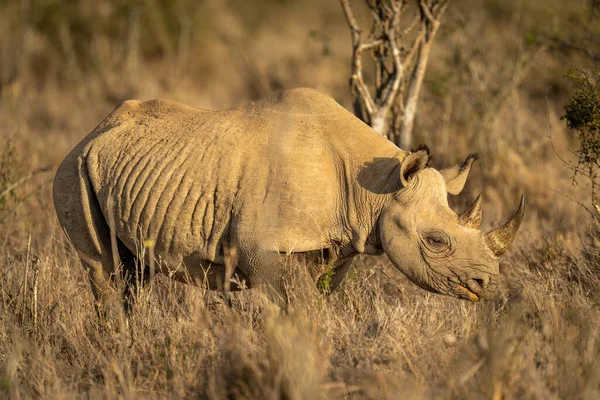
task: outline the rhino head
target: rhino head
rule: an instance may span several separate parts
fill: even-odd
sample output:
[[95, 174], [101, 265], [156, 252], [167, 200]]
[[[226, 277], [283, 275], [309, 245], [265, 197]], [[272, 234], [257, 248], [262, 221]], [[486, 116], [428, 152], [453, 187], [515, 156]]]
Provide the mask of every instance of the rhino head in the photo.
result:
[[462, 165], [440, 171], [427, 167], [428, 153], [422, 150], [408, 155], [400, 166], [400, 180], [403, 188], [393, 193], [383, 209], [378, 222], [379, 236], [382, 248], [395, 266], [417, 285], [432, 292], [474, 301], [493, 298], [499, 284], [499, 259], [505, 252], [514, 239], [524, 215], [524, 196], [517, 210], [509, 221], [500, 227], [486, 232], [479, 230], [482, 214], [481, 197], [477, 198], [469, 208], [458, 216], [448, 206], [447, 193], [457, 195], [462, 189], [476, 155], [469, 156]]

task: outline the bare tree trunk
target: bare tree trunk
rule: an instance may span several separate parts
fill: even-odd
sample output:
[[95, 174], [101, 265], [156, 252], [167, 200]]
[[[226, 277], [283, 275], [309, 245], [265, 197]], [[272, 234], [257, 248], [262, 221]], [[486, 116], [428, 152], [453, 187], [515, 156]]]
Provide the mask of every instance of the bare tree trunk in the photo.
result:
[[[420, 48], [418, 58], [417, 65], [412, 74], [407, 92], [402, 120], [399, 133], [399, 147], [407, 149], [412, 145], [412, 135], [417, 108], [422, 84], [427, 68], [432, 41], [428, 41], [420, 44]], [[432, 32], [433, 36], [437, 31], [437, 25]]]
[[[370, 126], [375, 130], [382, 136], [388, 136], [388, 127], [389, 129], [388, 119], [383, 111], [380, 110], [373, 115], [372, 116], [370, 122]], [[388, 110], [383, 110], [384, 112]]]

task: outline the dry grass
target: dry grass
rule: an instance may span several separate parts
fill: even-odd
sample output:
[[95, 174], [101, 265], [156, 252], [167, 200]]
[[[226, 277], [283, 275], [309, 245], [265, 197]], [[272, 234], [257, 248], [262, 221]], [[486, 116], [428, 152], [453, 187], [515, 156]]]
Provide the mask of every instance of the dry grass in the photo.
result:
[[[450, 200], [459, 211], [481, 191], [485, 200], [484, 224], [488, 227], [507, 217], [522, 191], [528, 198], [527, 218], [514, 246], [501, 265], [506, 278], [501, 300], [477, 305], [430, 294], [414, 287], [383, 258], [364, 258], [341, 288], [327, 298], [307, 297], [302, 290], [293, 290], [291, 311], [283, 315], [257, 293], [245, 292], [226, 298], [159, 277], [154, 286], [140, 293], [128, 324], [119, 319], [97, 321], [87, 279], [56, 221], [44, 173], [25, 181], [0, 207], [0, 220], [17, 204], [21, 204], [0, 226], [0, 395], [15, 398], [182, 398], [493, 398], [600, 398], [600, 250], [593, 244], [596, 233], [586, 215], [567, 196], [581, 197], [585, 190], [571, 185], [569, 170], [563, 167], [552, 148], [568, 158], [570, 138], [559, 119], [569, 91], [562, 73], [588, 61], [572, 49], [545, 44], [541, 38], [558, 33], [570, 41], [588, 27], [584, 1], [502, 1], [478, 2], [462, 0], [452, 3], [433, 50], [414, 134], [432, 148], [436, 166], [445, 166], [474, 151], [483, 155], [462, 196]], [[47, 165], [57, 165], [67, 151], [102, 119], [120, 99], [164, 97], [203, 107], [225, 107], [287, 87], [312, 86], [330, 93], [348, 107], [347, 76], [351, 42], [338, 4], [318, 1], [264, 1], [251, 8], [243, 1], [174, 2], [146, 1], [133, 8], [110, 7], [108, 2], [82, 1], [78, 7], [34, 0], [0, 4], [0, 185], [8, 185]], [[42, 19], [43, 4], [58, 4], [63, 11]], [[9, 155], [5, 146], [10, 138], [13, 150]], [[73, 28], [73, 19], [86, 22]]]
[[0, 354], [0, 391], [11, 397], [77, 397], [84, 393], [92, 397], [309, 398], [397, 398], [400, 392], [405, 398], [594, 398], [599, 395], [600, 373], [597, 363], [600, 352], [598, 269], [593, 270], [590, 262], [565, 252], [561, 243], [547, 243], [543, 248], [523, 248], [506, 261], [505, 268], [511, 270], [501, 301], [475, 305], [425, 293], [390, 275], [391, 270], [386, 261], [364, 260], [340, 290], [327, 298], [306, 298], [304, 292], [295, 290], [290, 311], [285, 315], [253, 291], [231, 294], [228, 302], [218, 295], [158, 278], [155, 286], [140, 293], [128, 325], [117, 318], [99, 322], [91, 306], [92, 300], [86, 279], [71, 251], [62, 245], [58, 230], [29, 249], [26, 242], [10, 245], [10, 252], [3, 258]]

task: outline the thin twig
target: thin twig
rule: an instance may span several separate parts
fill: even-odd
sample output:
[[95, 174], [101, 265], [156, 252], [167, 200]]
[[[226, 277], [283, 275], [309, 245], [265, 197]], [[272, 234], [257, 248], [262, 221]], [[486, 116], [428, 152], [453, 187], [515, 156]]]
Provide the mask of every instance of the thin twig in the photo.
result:
[[589, 213], [591, 217], [595, 220], [597, 220], [597, 218], [594, 212], [587, 207], [584, 203], [574, 197], [575, 196], [565, 194], [553, 189], [550, 190], [560, 195], [571, 201], [576, 204], [582, 207], [585, 211]]
[[0, 193], [0, 198], [4, 197], [35, 176], [41, 173], [50, 171], [52, 166], [46, 166], [35, 170], [31, 172], [27, 175], [21, 178], [12, 184], [3, 189]]
[[382, 40], [377, 40], [370, 42], [361, 44], [358, 48], [358, 51], [364, 51], [381, 45], [385, 42]]
[[363, 99], [365, 108], [370, 115], [376, 107], [366, 85], [363, 78], [362, 71], [362, 64], [361, 55], [359, 50], [361, 45], [361, 32], [348, 0], [340, 0], [348, 24], [350, 28], [353, 47], [351, 82], [351, 86], [359, 92], [359, 96]]
[[1, 225], [7, 221], [17, 210], [21, 205], [25, 203], [25, 201], [39, 192], [46, 184], [51, 182], [52, 180], [53, 179], [48, 179], [38, 186], [25, 196], [20, 199], [12, 208], [10, 208], [6, 215], [5, 214], [4, 218], [0, 219], [0, 225]]
[[404, 29], [401, 35], [401, 36], [405, 36], [407, 35], [417, 26], [420, 19], [419, 15], [417, 13], [413, 19], [406, 29]]
[[341, 5], [342, 5], [347, 22], [352, 32], [360, 32], [356, 19], [354, 15], [351, 7], [348, 1], [349, 0], [340, 0]]
[[24, 322], [24, 318], [26, 302], [26, 297], [28, 282], [28, 276], [29, 266], [31, 258], [31, 232], [29, 232], [28, 237], [26, 257], [25, 270], [24, 277], [22, 283], [20, 292], [21, 292], [20, 296], [21, 300], [19, 306], [20, 304], [18, 315], [22, 324]]
[[488, 104], [488, 106], [484, 112], [483, 125], [488, 126], [493, 118], [497, 113], [497, 111], [509, 96], [511, 92], [519, 87], [534, 65], [534, 61], [538, 54], [542, 53], [549, 47], [544, 44], [531, 53], [523, 52], [517, 60], [515, 68], [512, 74], [512, 78], [508, 84], [504, 85], [501, 89]]
[[436, 19], [431, 12], [431, 11], [425, 0], [420, 0], [419, 5], [420, 9], [423, 13], [423, 14], [432, 25], [436, 23]]
[[33, 263], [33, 296], [32, 301], [34, 330], [37, 334], [38, 322], [38, 289], [39, 267], [39, 258], [36, 257]]
[[580, 52], [593, 61], [600, 62], [600, 53], [596, 53], [592, 51], [590, 46], [583, 46], [554, 37], [543, 37], [544, 42], [554, 48], [559, 48], [565, 50], [570, 50]]

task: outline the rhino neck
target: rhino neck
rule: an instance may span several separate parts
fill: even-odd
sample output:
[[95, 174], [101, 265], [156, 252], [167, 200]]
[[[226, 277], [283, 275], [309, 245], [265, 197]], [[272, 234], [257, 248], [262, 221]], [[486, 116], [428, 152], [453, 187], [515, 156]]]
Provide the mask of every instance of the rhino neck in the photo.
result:
[[383, 250], [381, 245], [378, 222], [382, 212], [388, 202], [392, 200], [394, 194], [401, 186], [399, 175], [400, 164], [405, 156], [405, 152], [391, 144], [383, 149], [379, 148], [376, 157], [368, 153], [361, 158], [355, 154], [352, 158], [345, 159], [342, 182], [345, 182], [345, 193], [340, 194], [345, 200], [342, 224], [347, 228], [351, 244], [358, 253], [364, 253], [374, 255], [382, 254]]
[[[359, 253], [379, 254], [381, 250], [377, 222], [385, 205], [396, 191], [401, 187], [400, 176], [400, 163], [405, 159], [405, 152], [346, 110], [329, 97], [307, 89], [289, 91], [265, 101], [260, 107], [281, 113], [286, 113], [285, 120], [289, 131], [299, 132], [300, 140], [298, 146], [306, 150], [309, 143], [321, 145], [329, 157], [325, 156], [313, 163], [328, 165], [322, 169], [322, 174], [330, 172], [336, 181], [331, 195], [335, 197], [335, 209], [330, 209], [325, 219], [331, 218], [330, 231], [325, 233], [333, 247], [341, 247], [351, 251], [350, 245]], [[303, 154], [299, 166], [306, 160], [306, 154]]]

